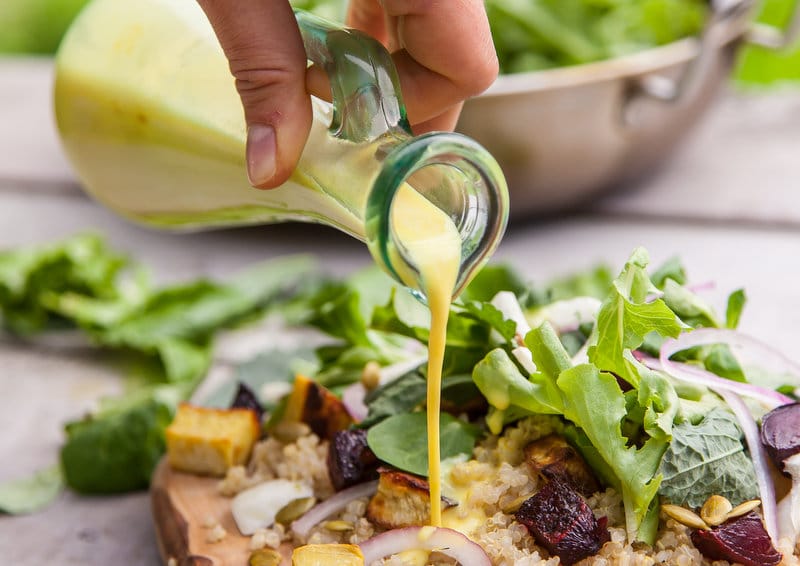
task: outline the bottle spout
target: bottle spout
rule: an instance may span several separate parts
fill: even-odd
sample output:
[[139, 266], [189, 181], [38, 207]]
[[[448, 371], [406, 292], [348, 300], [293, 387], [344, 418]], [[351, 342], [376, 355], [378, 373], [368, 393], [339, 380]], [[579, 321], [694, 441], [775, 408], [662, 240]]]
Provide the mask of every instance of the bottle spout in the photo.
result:
[[386, 157], [367, 201], [365, 220], [366, 241], [375, 261], [386, 269], [391, 276], [425, 298], [425, 270], [443, 268], [450, 255], [455, 254], [458, 267], [453, 287], [453, 299], [457, 296], [497, 248], [507, 226], [509, 207], [508, 190], [502, 171], [492, 156], [474, 140], [459, 134], [436, 132], [412, 138], [393, 148]]

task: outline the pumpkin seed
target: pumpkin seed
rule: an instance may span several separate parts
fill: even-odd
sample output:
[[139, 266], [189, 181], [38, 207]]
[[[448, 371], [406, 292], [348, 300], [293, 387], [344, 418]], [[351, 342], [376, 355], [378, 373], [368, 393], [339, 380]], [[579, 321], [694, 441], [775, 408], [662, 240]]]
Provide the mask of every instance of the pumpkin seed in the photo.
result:
[[323, 527], [329, 531], [338, 532], [343, 532], [353, 530], [354, 528], [353, 524], [347, 521], [341, 520], [331, 520], [323, 523]]
[[250, 556], [248, 562], [249, 566], [279, 566], [282, 560], [281, 554], [275, 550], [271, 549], [260, 549], [253, 552]]
[[525, 501], [531, 497], [530, 493], [520, 496], [513, 500], [505, 504], [502, 508], [502, 512], [509, 514], [515, 513], [521, 506]]
[[752, 511], [758, 507], [762, 503], [757, 499], [746, 501], [738, 505], [731, 510], [727, 513], [726, 520], [742, 516]]
[[722, 524], [727, 518], [729, 513], [733, 507], [729, 500], [722, 496], [718, 495], [711, 495], [703, 505], [700, 511], [700, 517], [708, 526], [716, 526]]
[[313, 497], [294, 499], [278, 511], [275, 517], [275, 522], [285, 526], [287, 526], [310, 510], [316, 503], [316, 499]]
[[690, 510], [676, 505], [666, 504], [661, 506], [662, 511], [669, 517], [682, 524], [689, 527], [704, 530], [710, 530], [709, 526], [704, 522], [702, 518]]

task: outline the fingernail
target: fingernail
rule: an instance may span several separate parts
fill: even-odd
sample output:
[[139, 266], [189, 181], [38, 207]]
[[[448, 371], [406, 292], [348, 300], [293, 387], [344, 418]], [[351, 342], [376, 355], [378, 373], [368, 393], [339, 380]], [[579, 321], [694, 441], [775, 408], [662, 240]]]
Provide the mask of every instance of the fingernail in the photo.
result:
[[266, 125], [253, 124], [248, 129], [246, 152], [248, 178], [251, 184], [255, 186], [262, 184], [268, 181], [274, 176], [276, 167], [276, 138], [274, 128]]

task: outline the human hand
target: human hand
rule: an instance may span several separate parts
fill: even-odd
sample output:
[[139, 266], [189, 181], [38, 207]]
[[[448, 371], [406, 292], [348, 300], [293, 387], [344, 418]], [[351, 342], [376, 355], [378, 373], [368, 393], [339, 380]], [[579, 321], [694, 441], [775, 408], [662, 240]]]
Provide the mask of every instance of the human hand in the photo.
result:
[[[274, 188], [287, 181], [302, 153], [311, 125], [312, 115], [309, 93], [330, 100], [328, 82], [322, 70], [314, 67], [307, 69], [305, 52], [289, 0], [198, 0], [209, 19], [228, 59], [243, 105], [248, 132], [246, 157], [250, 183], [259, 188]], [[383, 43], [391, 53], [398, 72], [409, 119], [415, 133], [454, 128], [464, 99], [484, 91], [497, 76], [498, 64], [482, 0], [350, 0], [346, 23], [371, 35]]]

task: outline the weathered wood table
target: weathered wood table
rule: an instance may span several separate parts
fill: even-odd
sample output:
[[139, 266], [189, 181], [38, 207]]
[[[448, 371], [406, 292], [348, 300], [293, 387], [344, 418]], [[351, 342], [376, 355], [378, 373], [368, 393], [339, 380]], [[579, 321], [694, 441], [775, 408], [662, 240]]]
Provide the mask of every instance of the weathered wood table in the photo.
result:
[[[647, 246], [655, 263], [677, 254], [683, 258], [694, 281], [716, 281], [712, 297], [719, 308], [728, 292], [742, 286], [750, 298], [740, 327], [800, 358], [797, 346], [800, 317], [800, 90], [757, 95], [727, 93], [668, 166], [636, 188], [589, 203], [582, 213], [512, 226], [497, 254], [535, 281], [561, 275], [605, 261], [619, 267], [635, 245]], [[364, 245], [323, 227], [283, 226], [189, 235], [158, 234], [128, 224], [83, 196], [57, 143], [50, 110], [50, 65], [48, 61], [0, 59], [0, 248], [58, 239], [80, 231], [95, 230], [148, 266], [163, 281], [187, 279], [201, 275], [220, 276], [259, 260], [291, 253], [316, 251], [324, 265], [335, 274], [344, 274], [371, 261]], [[56, 461], [63, 423], [80, 415], [99, 397], [121, 388], [119, 376], [89, 351], [61, 350], [24, 344], [4, 337], [0, 345], [0, 481], [20, 477]], [[66, 492], [49, 509], [24, 517], [0, 516], [0, 563], [16, 565], [146, 565], [159, 563], [146, 492], [116, 497], [82, 497]], [[248, 357], [263, 342], [232, 337], [221, 339], [213, 375], [225, 375], [235, 360]]]

